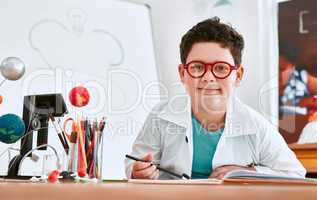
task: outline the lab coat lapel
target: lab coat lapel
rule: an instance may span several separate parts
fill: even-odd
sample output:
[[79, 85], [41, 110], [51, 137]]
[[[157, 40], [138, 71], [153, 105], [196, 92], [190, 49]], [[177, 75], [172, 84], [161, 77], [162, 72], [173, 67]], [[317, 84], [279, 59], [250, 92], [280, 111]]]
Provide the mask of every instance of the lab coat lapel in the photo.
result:
[[172, 123], [176, 124], [181, 127], [184, 128], [185, 132], [185, 138], [187, 145], [184, 145], [188, 148], [183, 149], [184, 154], [182, 160], [184, 161], [183, 164], [182, 168], [184, 169], [183, 173], [191, 174], [192, 167], [193, 149], [192, 133], [191, 104], [190, 97], [187, 95], [185, 95], [181, 97], [176, 97], [171, 99], [158, 115], [158, 117]]
[[[257, 130], [256, 125], [253, 120], [253, 119], [245, 105], [234, 95], [232, 95], [228, 102], [227, 107], [225, 126], [223, 134], [218, 143], [216, 151], [214, 155], [212, 167], [213, 165], [213, 170], [214, 169], [220, 166], [231, 164], [238, 164], [246, 162], [235, 156], [236, 146], [242, 145], [240, 151], [249, 151], [247, 152], [238, 152], [246, 156], [249, 153], [255, 157], [255, 153], [253, 149], [246, 147], [244, 143], [239, 144], [241, 141], [241, 139], [235, 139], [236, 137], [256, 134]], [[251, 150], [253, 152], [248, 152]]]
[[229, 100], [227, 106], [226, 118], [225, 123], [225, 127], [223, 135], [225, 137], [235, 137], [245, 135], [251, 135], [256, 134], [257, 129], [252, 117], [248, 111], [243, 103], [237, 98], [235, 94], [233, 94]]

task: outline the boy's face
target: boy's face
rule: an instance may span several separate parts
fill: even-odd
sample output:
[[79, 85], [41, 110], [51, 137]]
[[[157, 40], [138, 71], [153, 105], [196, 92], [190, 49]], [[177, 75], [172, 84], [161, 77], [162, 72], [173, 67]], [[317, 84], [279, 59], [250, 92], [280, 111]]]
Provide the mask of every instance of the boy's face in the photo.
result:
[[[241, 65], [237, 70], [232, 70], [231, 74], [224, 79], [217, 78], [212, 74], [211, 69], [209, 64], [208, 69], [204, 76], [200, 78], [193, 78], [185, 69], [183, 64], [179, 64], [179, 72], [180, 78], [186, 89], [191, 98], [192, 104], [193, 109], [202, 109], [208, 112], [226, 112], [226, 105], [228, 98], [232, 92], [235, 86], [238, 86], [242, 78], [243, 74], [243, 69]], [[217, 61], [223, 61], [229, 63], [230, 65], [234, 65], [234, 60], [229, 49], [221, 47], [221, 45], [217, 43], [213, 42], [200, 42], [193, 45], [191, 50], [188, 55], [186, 62], [186, 64], [192, 61], [201, 61], [205, 63], [213, 63]]]

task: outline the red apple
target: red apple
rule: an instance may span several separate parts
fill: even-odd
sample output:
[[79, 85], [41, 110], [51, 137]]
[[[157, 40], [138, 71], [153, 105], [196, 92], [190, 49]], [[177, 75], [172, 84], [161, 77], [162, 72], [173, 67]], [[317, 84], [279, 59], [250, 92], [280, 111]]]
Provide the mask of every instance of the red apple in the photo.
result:
[[85, 87], [81, 86], [77, 86], [72, 89], [69, 94], [69, 99], [72, 105], [78, 107], [82, 107], [87, 105], [89, 101], [90, 97], [88, 90]]

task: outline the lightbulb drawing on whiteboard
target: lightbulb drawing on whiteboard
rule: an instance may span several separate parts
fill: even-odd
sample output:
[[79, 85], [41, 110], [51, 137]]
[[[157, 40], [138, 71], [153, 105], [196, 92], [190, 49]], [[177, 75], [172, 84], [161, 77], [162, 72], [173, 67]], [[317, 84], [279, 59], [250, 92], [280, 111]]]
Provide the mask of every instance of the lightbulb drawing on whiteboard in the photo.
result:
[[[121, 40], [114, 34], [104, 27], [98, 27], [87, 30], [88, 24], [88, 15], [81, 9], [70, 9], [66, 15], [68, 20], [67, 23], [57, 19], [43, 19], [34, 24], [30, 29], [29, 34], [29, 42], [32, 49], [36, 51], [49, 68], [54, 69], [58, 66], [59, 67], [71, 68], [75, 70], [87, 70], [83, 73], [90, 73], [91, 69], [90, 66], [97, 65], [104, 67], [120, 66], [124, 61], [124, 49]], [[47, 39], [48, 35], [51, 39]]]
[[68, 14], [68, 17], [72, 25], [72, 31], [76, 34], [80, 35], [83, 34], [84, 30], [84, 27], [87, 20], [87, 14], [81, 9], [71, 9]]

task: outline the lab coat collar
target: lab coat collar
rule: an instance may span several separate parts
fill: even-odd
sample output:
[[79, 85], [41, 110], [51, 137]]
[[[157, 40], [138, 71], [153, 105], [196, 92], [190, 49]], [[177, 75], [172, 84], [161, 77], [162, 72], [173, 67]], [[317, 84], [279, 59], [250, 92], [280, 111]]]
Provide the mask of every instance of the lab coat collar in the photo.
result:
[[[236, 97], [234, 92], [229, 100], [227, 106], [227, 110], [226, 117], [225, 126], [223, 134], [224, 137], [234, 137], [244, 135], [251, 135], [256, 134], [257, 129], [255, 123], [252, 119], [251, 113], [249, 111], [248, 107], [244, 104]], [[190, 97], [187, 95], [179, 97], [175, 97], [171, 99], [168, 102], [158, 114], [158, 117], [165, 120], [173, 123], [184, 128], [191, 128], [192, 118], [191, 116], [192, 114]], [[186, 135], [189, 136], [190, 131], [186, 131]]]
[[188, 128], [189, 123], [191, 123], [191, 101], [189, 96], [188, 95], [184, 95], [182, 96], [175, 96], [168, 101], [167, 103], [158, 114], [158, 117], [165, 120], [173, 123], [184, 128]]

